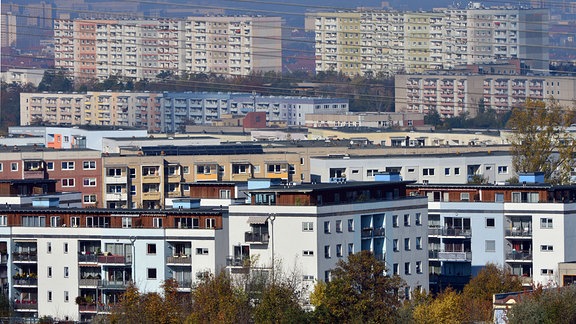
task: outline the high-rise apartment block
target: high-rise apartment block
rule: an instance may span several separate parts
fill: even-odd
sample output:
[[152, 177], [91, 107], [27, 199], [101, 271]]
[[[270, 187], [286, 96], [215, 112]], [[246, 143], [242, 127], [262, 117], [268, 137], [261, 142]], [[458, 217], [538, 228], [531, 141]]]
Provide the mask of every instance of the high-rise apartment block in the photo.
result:
[[181, 75], [188, 73], [212, 73], [235, 76], [248, 75], [254, 72], [281, 71], [281, 17], [190, 17], [186, 19], [158, 19], [154, 20], [138, 19], [114, 20], [77, 20], [59, 19], [54, 22], [55, 52], [55, 66], [66, 70], [76, 78], [87, 79], [105, 79], [111, 76], [122, 76], [138, 80], [155, 78], [161, 73]]
[[539, 72], [548, 71], [549, 58], [547, 46], [549, 13], [547, 9], [528, 9], [511, 7], [485, 8], [476, 3], [472, 3], [465, 9], [445, 9], [428, 12], [403, 12], [373, 9], [362, 9], [346, 12], [322, 12], [311, 14], [314, 19], [314, 29], [316, 33], [316, 72], [338, 71], [348, 75], [372, 75], [381, 74], [392, 75], [398, 72], [416, 73], [428, 70], [453, 68], [458, 65], [494, 62], [507, 58], [519, 58], [533, 71]]

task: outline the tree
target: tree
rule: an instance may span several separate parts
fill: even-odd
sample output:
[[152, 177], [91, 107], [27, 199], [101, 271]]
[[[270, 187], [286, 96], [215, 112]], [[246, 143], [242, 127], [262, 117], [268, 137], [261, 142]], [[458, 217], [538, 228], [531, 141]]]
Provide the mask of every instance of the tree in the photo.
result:
[[518, 303], [511, 308], [507, 314], [508, 319], [510, 324], [527, 323], [576, 323], [576, 286], [566, 286], [568, 287], [546, 289], [536, 293], [528, 293], [521, 295]]
[[569, 182], [571, 168], [574, 164], [574, 156], [576, 149], [573, 138], [567, 129], [575, 120], [574, 110], [562, 108], [556, 100], [547, 105], [540, 101], [527, 101], [526, 107], [514, 109], [508, 125], [512, 132], [511, 145], [512, 143], [513, 166], [516, 172], [520, 173], [527, 172], [544, 172], [546, 180], [552, 183], [564, 184]]
[[143, 323], [145, 322], [141, 312], [140, 293], [137, 287], [131, 282], [127, 287], [125, 292], [120, 298], [118, 305], [112, 309], [110, 316], [110, 322], [114, 324], [115, 323], [123, 323], [132, 324]]
[[301, 323], [305, 321], [305, 314], [300, 305], [296, 289], [287, 282], [281, 282], [275, 281], [267, 285], [263, 291], [260, 299], [254, 310], [254, 319], [256, 323]]
[[375, 258], [370, 251], [362, 251], [348, 257], [347, 261], [340, 260], [332, 273], [332, 280], [327, 283], [324, 297], [321, 303], [319, 312], [323, 313], [322, 322], [335, 322], [384, 323], [395, 322], [398, 310], [401, 305], [397, 292], [404, 286], [403, 280], [397, 276], [391, 277], [385, 275], [385, 264]]
[[432, 324], [435, 323], [461, 323], [465, 321], [466, 317], [466, 310], [463, 306], [464, 302], [462, 295], [453, 290], [448, 288], [433, 299], [428, 298], [414, 307], [413, 318], [416, 323]]
[[464, 287], [463, 295], [467, 313], [472, 321], [489, 321], [492, 316], [492, 300], [493, 294], [507, 292], [514, 292], [523, 290], [521, 280], [516, 276], [510, 273], [503, 268], [489, 262], [485, 267], [480, 270], [476, 276]]
[[217, 275], [210, 275], [204, 278], [203, 281], [193, 288], [192, 295], [192, 312], [185, 322], [189, 323], [245, 323], [250, 322], [251, 316], [251, 310], [250, 301], [243, 291], [233, 286], [232, 280], [226, 272], [222, 271]]
[[62, 91], [66, 92], [73, 91], [73, 84], [71, 80], [66, 75], [64, 71], [60, 70], [47, 70], [44, 74], [42, 79], [38, 86], [38, 91], [49, 91], [53, 92], [58, 91]]

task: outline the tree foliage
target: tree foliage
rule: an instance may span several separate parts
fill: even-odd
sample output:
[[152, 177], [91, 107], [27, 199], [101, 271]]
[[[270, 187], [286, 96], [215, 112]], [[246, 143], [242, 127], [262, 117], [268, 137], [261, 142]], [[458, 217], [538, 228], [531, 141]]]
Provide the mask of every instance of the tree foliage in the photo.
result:
[[413, 318], [416, 323], [430, 324], [439, 323], [460, 323], [465, 322], [467, 316], [465, 308], [463, 306], [465, 303], [462, 295], [451, 289], [447, 289], [433, 299], [427, 298], [415, 306], [413, 312]]
[[59, 91], [68, 92], [73, 91], [73, 83], [71, 79], [67, 77], [66, 73], [61, 70], [47, 70], [44, 74], [42, 79], [38, 86], [38, 91], [49, 91], [54, 92]]
[[305, 313], [299, 303], [299, 296], [296, 295], [297, 290], [292, 287], [288, 281], [273, 281], [263, 290], [260, 301], [254, 310], [254, 319], [256, 323], [301, 323], [305, 322]]
[[514, 324], [525, 323], [529, 324], [534, 323], [554, 324], [559, 323], [576, 323], [576, 286], [569, 286], [567, 287], [546, 289], [532, 294], [527, 293], [521, 296], [520, 301], [508, 311], [507, 316], [510, 324]]
[[471, 279], [469, 283], [464, 288], [463, 297], [466, 302], [465, 307], [468, 315], [472, 321], [489, 321], [492, 316], [492, 302], [493, 294], [507, 292], [514, 292], [523, 290], [522, 284], [519, 278], [511, 274], [503, 268], [489, 262], [475, 277]]
[[574, 121], [576, 116], [573, 110], [564, 108], [554, 101], [547, 105], [541, 101], [528, 101], [525, 107], [514, 109], [508, 124], [513, 133], [511, 141], [512, 146], [513, 164], [515, 171], [519, 173], [528, 172], [544, 172], [546, 180], [552, 183], [564, 184], [569, 182], [571, 168], [574, 164], [574, 156], [576, 149], [573, 138], [567, 129]]
[[323, 309], [324, 316], [329, 318], [322, 318], [323, 322], [391, 323], [397, 319], [398, 309], [401, 305], [397, 293], [404, 285], [403, 281], [397, 276], [391, 277], [385, 275], [385, 264], [377, 259], [367, 250], [349, 256], [347, 261], [340, 260], [332, 273], [332, 280], [327, 283], [324, 297], [319, 308]]

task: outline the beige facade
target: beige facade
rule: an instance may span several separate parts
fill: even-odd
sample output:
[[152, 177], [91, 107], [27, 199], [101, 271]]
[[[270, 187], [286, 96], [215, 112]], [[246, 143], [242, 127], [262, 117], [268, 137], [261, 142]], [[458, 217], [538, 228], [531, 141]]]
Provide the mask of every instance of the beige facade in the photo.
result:
[[180, 75], [186, 73], [213, 73], [225, 75], [248, 75], [253, 72], [281, 71], [281, 17], [190, 17], [186, 19], [164, 19], [148, 20], [144, 19], [108, 20], [72, 20], [62, 19], [56, 20], [54, 26], [55, 48], [55, 66], [66, 70], [76, 78], [87, 79], [95, 78], [101, 80], [118, 75], [138, 80], [157, 78], [160, 73]]
[[306, 114], [306, 121], [305, 126], [314, 128], [325, 127], [360, 127], [381, 128], [404, 127], [415, 127], [424, 125], [424, 115], [419, 113], [392, 113], [388, 112], [380, 113], [368, 113], [327, 114]]
[[[464, 64], [476, 64], [499, 61], [506, 58], [521, 58], [533, 71], [542, 72], [548, 69], [549, 58], [547, 50], [548, 42], [547, 34], [549, 17], [547, 9], [521, 9], [514, 7], [485, 8], [472, 2], [467, 9], [436, 9], [430, 12], [403, 12], [379, 9], [360, 9], [344, 12], [321, 12], [307, 15], [308, 28], [313, 18], [316, 43], [316, 72], [338, 71], [350, 76], [357, 75], [395, 74], [399, 72], [418, 73], [428, 70], [452, 68]], [[527, 34], [526, 30], [535, 32]]]
[[504, 112], [521, 105], [529, 99], [536, 100], [548, 100], [552, 98], [558, 101], [560, 105], [567, 107], [573, 107], [576, 99], [576, 81], [573, 77], [500, 75], [466, 75], [434, 74], [421, 74], [417, 75], [396, 75], [395, 80], [395, 109], [400, 112], [416, 112], [425, 113], [435, 110], [445, 117], [458, 116], [465, 112], [475, 116], [481, 103], [487, 108], [493, 109], [499, 112]]

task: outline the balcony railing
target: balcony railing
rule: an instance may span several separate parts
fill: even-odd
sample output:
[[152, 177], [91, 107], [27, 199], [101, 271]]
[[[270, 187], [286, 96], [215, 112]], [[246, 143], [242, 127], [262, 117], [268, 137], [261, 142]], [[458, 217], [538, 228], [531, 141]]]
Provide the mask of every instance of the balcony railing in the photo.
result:
[[98, 263], [105, 264], [131, 264], [131, 259], [132, 259], [130, 255], [126, 256], [120, 255], [100, 255], [96, 258], [98, 259]]
[[79, 312], [87, 312], [89, 313], [93, 312], [97, 312], [98, 308], [97, 304], [85, 304], [83, 305], [79, 305]]
[[429, 228], [428, 230], [428, 234], [430, 235], [441, 236], [455, 236], [464, 237], [468, 238], [471, 237], [471, 229], [467, 229], [448, 227], [440, 227], [438, 228]]
[[530, 229], [523, 230], [519, 229], [507, 229], [505, 234], [506, 236], [517, 237], [531, 237], [532, 235], [532, 230]]
[[29, 253], [23, 252], [25, 253], [14, 252], [13, 255], [13, 261], [16, 262], [37, 262], [37, 255], [35, 252]]
[[132, 282], [125, 280], [100, 280], [98, 286], [103, 289], [126, 289], [126, 287]]
[[189, 256], [168, 256], [166, 262], [169, 264], [191, 264], [192, 262], [191, 257]]
[[429, 250], [429, 259], [437, 259], [441, 261], [458, 261], [467, 262], [472, 260], [472, 255], [470, 251], [445, 251], [433, 250]]
[[269, 240], [269, 234], [267, 233], [261, 233], [245, 232], [245, 242], [255, 243], [268, 244]]
[[361, 237], [380, 237], [385, 236], [385, 229], [382, 227], [379, 227], [375, 228], [363, 228], [361, 232]]
[[79, 286], [90, 287], [97, 287], [99, 284], [99, 279], [79, 279]]
[[249, 265], [249, 257], [242, 257], [228, 256], [226, 260], [226, 265], [228, 266], [237, 267], [241, 267]]
[[98, 255], [96, 254], [78, 254], [78, 262], [89, 263], [97, 263], [98, 261]]
[[532, 261], [532, 254], [531, 252], [527, 252], [521, 251], [522, 252], [514, 251], [512, 252], [507, 252], [506, 255], [506, 261]]
[[17, 310], [36, 310], [38, 309], [38, 305], [36, 300], [16, 300], [14, 303], [14, 309]]
[[37, 278], [14, 278], [14, 285], [21, 286], [37, 286], [38, 282]]

